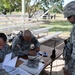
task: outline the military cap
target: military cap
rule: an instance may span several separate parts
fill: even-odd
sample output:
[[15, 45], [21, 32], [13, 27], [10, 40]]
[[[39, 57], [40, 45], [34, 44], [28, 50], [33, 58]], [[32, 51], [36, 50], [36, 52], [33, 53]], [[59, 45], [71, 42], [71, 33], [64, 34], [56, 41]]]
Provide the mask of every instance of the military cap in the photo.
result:
[[75, 15], [75, 1], [71, 1], [71, 2], [67, 4], [64, 8], [64, 16], [65, 18], [70, 17], [70, 16]]

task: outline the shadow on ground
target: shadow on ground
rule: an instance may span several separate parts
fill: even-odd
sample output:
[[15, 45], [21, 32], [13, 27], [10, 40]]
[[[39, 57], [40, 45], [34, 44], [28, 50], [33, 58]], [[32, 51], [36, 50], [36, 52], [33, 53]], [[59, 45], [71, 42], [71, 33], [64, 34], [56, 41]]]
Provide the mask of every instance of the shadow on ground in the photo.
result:
[[[64, 62], [62, 54], [60, 57], [53, 62], [52, 75], [64, 75], [63, 72]], [[50, 47], [53, 47], [54, 49], [54, 44], [55, 42], [53, 41], [56, 41], [56, 49], [63, 50], [64, 45], [63, 41], [64, 43], [64, 39], [63, 39], [59, 37], [57, 38], [59, 39], [52, 39], [42, 44]], [[50, 75], [50, 65], [48, 65], [45, 70], [46, 71], [40, 74], [41, 75]]]
[[56, 48], [60, 50], [62, 50], [64, 45], [64, 39], [63, 39], [59, 37], [58, 38], [54, 38], [47, 41], [42, 44], [50, 47], [53, 47], [54, 49], [54, 45], [56, 41]]

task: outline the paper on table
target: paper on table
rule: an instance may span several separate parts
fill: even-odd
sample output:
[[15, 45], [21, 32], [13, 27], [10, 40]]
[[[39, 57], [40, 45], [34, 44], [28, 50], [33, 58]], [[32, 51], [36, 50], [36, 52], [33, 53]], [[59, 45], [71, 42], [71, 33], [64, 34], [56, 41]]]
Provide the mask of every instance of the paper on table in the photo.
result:
[[22, 69], [20, 68], [16, 68], [14, 71], [10, 72], [10, 75], [32, 75]]
[[28, 62], [29, 61], [22, 58], [19, 58], [19, 60], [23, 61], [26, 66]]
[[3, 62], [2, 68], [6, 70], [8, 72], [13, 71], [11, 70], [15, 69], [15, 66], [17, 61], [17, 57], [16, 57], [12, 59], [11, 60], [12, 56], [12, 53], [10, 53], [6, 55], [5, 58]]
[[13, 53], [10, 53], [6, 55], [3, 62], [2, 68], [4, 68], [4, 65], [11, 60], [12, 54]]
[[39, 67], [37, 68], [31, 68], [27, 66], [27, 65], [23, 63], [23, 65], [22, 63], [19, 67], [28, 72], [35, 75], [39, 75], [39, 74], [42, 70], [44, 68], [44, 64], [43, 63], [39, 63]]
[[12, 59], [7, 63], [5, 64], [6, 66], [15, 67], [17, 61], [17, 57], [16, 57]]
[[10, 72], [14, 70], [15, 68], [8, 66], [5, 65], [4, 67], [5, 71], [9, 73]]

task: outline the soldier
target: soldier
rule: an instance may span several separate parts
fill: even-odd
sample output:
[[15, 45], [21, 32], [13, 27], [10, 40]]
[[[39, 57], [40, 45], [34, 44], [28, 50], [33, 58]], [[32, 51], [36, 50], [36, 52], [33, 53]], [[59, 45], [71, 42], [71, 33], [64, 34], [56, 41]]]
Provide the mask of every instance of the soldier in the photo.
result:
[[[12, 43], [12, 47], [13, 51], [16, 56], [22, 56], [30, 54], [28, 53], [35, 55], [35, 53], [39, 51], [40, 50], [39, 46], [40, 48], [40, 44], [37, 40], [32, 34], [29, 30], [25, 30], [23, 33], [15, 37]], [[30, 50], [30, 46], [33, 44], [35, 47], [34, 51], [28, 51]]]
[[11, 52], [9, 45], [7, 43], [7, 38], [5, 34], [4, 33], [0, 33], [0, 61], [1, 63], [4, 59], [5, 55]]
[[4, 69], [0, 69], [0, 75], [9, 75], [9, 73], [7, 73]]
[[65, 71], [66, 75], [75, 75], [75, 1], [73, 1], [69, 3], [64, 7], [64, 17], [67, 18], [68, 21], [73, 24], [73, 27], [71, 33], [70, 38], [65, 47], [64, 52], [64, 54], [65, 58], [64, 56], [65, 62]]

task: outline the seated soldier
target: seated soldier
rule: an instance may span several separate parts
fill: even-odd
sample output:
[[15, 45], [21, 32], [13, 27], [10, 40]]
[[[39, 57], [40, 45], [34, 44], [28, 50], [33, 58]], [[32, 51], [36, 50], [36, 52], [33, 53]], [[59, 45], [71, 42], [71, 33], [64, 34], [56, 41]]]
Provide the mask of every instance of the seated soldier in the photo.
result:
[[[12, 48], [15, 55], [16, 56], [24, 56], [29, 54], [33, 55], [37, 54], [35, 53], [38, 52], [40, 49], [40, 44], [37, 40], [32, 34], [29, 30], [25, 30], [22, 34], [16, 36], [13, 41], [12, 44]], [[33, 44], [35, 48], [33, 48], [35, 49], [31, 51], [30, 48], [30, 46]]]
[[5, 55], [11, 52], [9, 45], [7, 43], [7, 38], [5, 34], [4, 33], [0, 33], [0, 61], [1, 63], [4, 59]]

